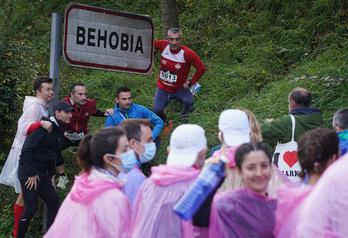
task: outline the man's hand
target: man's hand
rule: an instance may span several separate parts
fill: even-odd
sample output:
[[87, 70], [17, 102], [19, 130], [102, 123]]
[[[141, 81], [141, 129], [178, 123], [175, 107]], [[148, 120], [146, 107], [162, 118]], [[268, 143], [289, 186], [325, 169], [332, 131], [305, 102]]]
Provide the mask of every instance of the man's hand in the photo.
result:
[[48, 131], [49, 134], [52, 130], [52, 123], [48, 121], [45, 121], [41, 120], [40, 123], [42, 127]]
[[188, 85], [188, 81], [186, 81], [183, 85], [183, 87], [189, 89], [190, 87]]
[[273, 118], [267, 118], [266, 117], [265, 122], [271, 122], [275, 119]]
[[114, 110], [112, 109], [107, 109], [104, 114], [105, 118], [106, 117], [110, 115], [113, 115], [114, 114]]
[[220, 161], [220, 157], [211, 157], [209, 158], [204, 161], [205, 163], [204, 162], [204, 167], [208, 166], [210, 164], [218, 164]]
[[37, 180], [39, 180], [39, 179], [38, 175], [36, 175], [32, 177], [28, 177], [28, 179], [26, 183], [25, 184], [27, 188], [27, 189], [31, 190], [33, 187], [34, 185], [34, 190], [36, 190], [37, 186]]
[[53, 176], [51, 177], [52, 185], [56, 191], [55, 180], [55, 176]]

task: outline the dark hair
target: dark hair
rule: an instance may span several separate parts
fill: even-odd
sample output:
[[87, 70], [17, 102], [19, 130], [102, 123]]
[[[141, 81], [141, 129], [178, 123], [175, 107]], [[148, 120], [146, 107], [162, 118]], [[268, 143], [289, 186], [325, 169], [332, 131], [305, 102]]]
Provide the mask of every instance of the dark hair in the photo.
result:
[[291, 99], [296, 103], [298, 107], [309, 107], [309, 106], [311, 102], [311, 93], [307, 90], [303, 88], [298, 88], [300, 87], [293, 89], [290, 94], [290, 99]]
[[38, 89], [41, 93], [42, 86], [42, 83], [52, 83], [53, 81], [50, 77], [46, 76], [42, 76], [37, 78], [34, 80], [33, 88], [34, 86], [34, 93], [35, 91], [35, 94]]
[[182, 35], [182, 31], [178, 28], [172, 28], [168, 30], [168, 34], [167, 34], [169, 37], [169, 33], [175, 34], [180, 33], [180, 38]]
[[[297, 154], [302, 170], [299, 174], [299, 177], [305, 178], [305, 170], [308, 174], [315, 173], [322, 173], [326, 169], [328, 161], [333, 155], [338, 154], [339, 148], [339, 140], [337, 134], [332, 130], [325, 128], [317, 128], [307, 132], [301, 136], [298, 142], [298, 149]], [[319, 163], [316, 166], [315, 163]]]
[[79, 145], [77, 160], [78, 164], [87, 172], [94, 166], [101, 167], [99, 168], [104, 168], [104, 163], [103, 156], [108, 153], [114, 154], [119, 145], [119, 140], [121, 136], [125, 135], [121, 129], [117, 127], [106, 127], [99, 130], [93, 134], [89, 134], [84, 137], [81, 141]]
[[120, 124], [120, 127], [124, 130], [128, 139], [128, 140], [133, 139], [140, 141], [141, 137], [141, 125], [148, 126], [150, 127], [150, 119], [144, 119], [133, 118], [122, 121]]
[[260, 142], [249, 142], [251, 143], [245, 143], [243, 144], [236, 150], [235, 155], [235, 160], [236, 166], [240, 169], [238, 170], [242, 170], [242, 164], [246, 155], [253, 151], [257, 151], [261, 150], [262, 151], [266, 154], [269, 159], [270, 164], [272, 160], [272, 156], [269, 148], [268, 145]]
[[119, 94], [123, 92], [131, 92], [131, 90], [129, 88], [125, 87], [121, 87], [117, 89], [116, 92], [116, 98], [119, 98]]
[[75, 89], [76, 86], [85, 86], [82, 82], [78, 82], [73, 84], [70, 86], [70, 93], [74, 94], [76, 90]]
[[333, 125], [337, 125], [341, 130], [347, 130], [348, 128], [348, 108], [343, 108], [339, 110], [334, 114], [333, 121]]

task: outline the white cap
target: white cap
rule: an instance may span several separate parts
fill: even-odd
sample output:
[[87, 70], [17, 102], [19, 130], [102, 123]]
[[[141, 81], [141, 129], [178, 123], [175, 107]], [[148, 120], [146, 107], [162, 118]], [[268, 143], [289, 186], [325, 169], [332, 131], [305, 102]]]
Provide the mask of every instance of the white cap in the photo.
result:
[[182, 124], [175, 129], [172, 134], [170, 140], [170, 149], [169, 154], [167, 160], [167, 165], [176, 165], [181, 164], [189, 167], [194, 165], [196, 161], [198, 153], [202, 151], [207, 145], [207, 141], [205, 135], [205, 131], [201, 126], [193, 124]]
[[224, 111], [220, 114], [219, 123], [219, 128], [223, 135], [223, 139], [226, 144], [231, 147], [236, 146], [243, 143], [247, 143], [250, 142], [250, 129], [248, 117], [246, 113], [240, 110], [229, 109]]

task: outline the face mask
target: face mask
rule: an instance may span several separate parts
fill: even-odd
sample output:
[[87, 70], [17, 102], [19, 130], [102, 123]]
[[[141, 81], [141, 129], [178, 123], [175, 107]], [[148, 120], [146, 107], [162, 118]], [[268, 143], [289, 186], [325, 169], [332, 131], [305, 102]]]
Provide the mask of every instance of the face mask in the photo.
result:
[[127, 173], [132, 169], [134, 168], [136, 161], [136, 157], [133, 150], [130, 150], [118, 156], [111, 154], [107, 154], [105, 155], [110, 156], [116, 158], [120, 158], [122, 163], [122, 165], [121, 167], [116, 165], [112, 163], [109, 164], [113, 166], [117, 169], [117, 170], [121, 172], [126, 174]]
[[156, 146], [154, 142], [150, 143], [143, 144], [136, 140], [134, 140], [138, 143], [144, 146], [145, 148], [145, 149], [144, 153], [140, 153], [136, 150], [135, 150], [139, 155], [139, 159], [141, 163], [146, 163], [150, 161], [154, 158], [156, 151]]

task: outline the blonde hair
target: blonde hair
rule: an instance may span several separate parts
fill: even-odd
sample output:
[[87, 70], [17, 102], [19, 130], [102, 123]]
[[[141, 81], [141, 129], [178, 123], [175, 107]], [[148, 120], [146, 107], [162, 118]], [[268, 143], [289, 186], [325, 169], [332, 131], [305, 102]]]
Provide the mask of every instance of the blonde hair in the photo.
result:
[[250, 110], [246, 109], [238, 109], [236, 110], [240, 110], [246, 113], [248, 117], [250, 129], [250, 142], [262, 142], [262, 138], [260, 125], [258, 120], [256, 117]]

